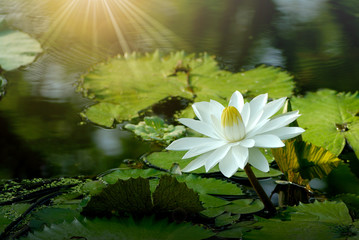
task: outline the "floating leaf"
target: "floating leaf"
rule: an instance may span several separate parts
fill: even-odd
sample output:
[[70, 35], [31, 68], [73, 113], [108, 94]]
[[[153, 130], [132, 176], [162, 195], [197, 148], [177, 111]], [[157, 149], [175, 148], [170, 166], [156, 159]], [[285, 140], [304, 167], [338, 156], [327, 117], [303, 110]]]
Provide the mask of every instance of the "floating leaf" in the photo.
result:
[[212, 178], [202, 178], [192, 174], [185, 176], [177, 176], [176, 178], [181, 182], [185, 182], [188, 187], [194, 190], [200, 194], [200, 199], [203, 203], [204, 207], [208, 208], [213, 207], [223, 206], [229, 204], [229, 201], [224, 200], [214, 196], [211, 196], [211, 194], [216, 195], [226, 196], [230, 195], [230, 196], [234, 195], [238, 196], [239, 195], [244, 195], [241, 189], [237, 185], [230, 182], [216, 179]]
[[359, 217], [359, 195], [351, 194], [342, 194], [338, 195], [334, 198], [344, 202], [348, 208], [351, 214], [351, 215], [354, 219], [358, 219]]
[[146, 217], [141, 220], [136, 221], [131, 218], [125, 219], [119, 219], [115, 218], [107, 219], [96, 218], [92, 220], [86, 219], [83, 222], [76, 219], [70, 223], [66, 222], [49, 227], [45, 227], [43, 231], [38, 231], [31, 233], [26, 237], [20, 238], [24, 240], [32, 240], [49, 239], [53, 240], [76, 239], [99, 240], [97, 239], [116, 240], [141, 239], [146, 240], [158, 239], [175, 240], [180, 240], [184, 239], [189, 240], [196, 240], [208, 238], [215, 234], [209, 230], [187, 223], [182, 223], [178, 224], [174, 223], [170, 223], [166, 220], [156, 220], [153, 218]]
[[31, 215], [31, 219], [29, 223], [30, 228], [33, 230], [39, 230], [43, 229], [43, 226], [46, 225], [49, 227], [50, 225], [63, 223], [64, 221], [71, 222], [76, 218], [80, 217], [80, 212], [72, 209], [61, 208], [51, 207], [47, 207], [49, 208], [44, 208], [36, 212]]
[[345, 204], [341, 202], [330, 202], [316, 202], [313, 204], [301, 204], [296, 207], [291, 207], [282, 213], [283, 217], [289, 215], [289, 219], [284, 219], [287, 221], [282, 221], [278, 219], [262, 219], [257, 223], [253, 225], [253, 229], [260, 227], [262, 228], [259, 230], [253, 230], [249, 232], [244, 232], [244, 239], [307, 239], [311, 240], [324, 239], [355, 239], [359, 229], [352, 225], [352, 220]]
[[345, 193], [348, 193], [359, 194], [359, 180], [351, 171], [347, 164], [341, 164], [328, 175], [325, 179], [328, 186], [326, 190], [329, 194], [334, 195]]
[[215, 223], [216, 227], [219, 227], [227, 225], [232, 224], [239, 219], [240, 215], [239, 214], [233, 215], [229, 212], [225, 213], [216, 217], [215, 219]]
[[145, 117], [143, 121], [139, 122], [137, 125], [131, 124], [125, 124], [125, 128], [132, 131], [146, 141], [155, 141], [167, 145], [176, 139], [184, 136], [186, 132], [185, 126], [181, 125], [177, 125], [177, 126], [165, 124], [163, 119], [156, 117]]
[[306, 185], [308, 181], [304, 180], [310, 180], [314, 178], [322, 178], [328, 175], [332, 170], [338, 166], [341, 160], [331, 153], [320, 147], [300, 141], [295, 140], [286, 140], [285, 147], [281, 148], [272, 149], [272, 152], [278, 165], [280, 169], [287, 177], [288, 181], [303, 185]]
[[302, 134], [303, 139], [328, 150], [337, 156], [341, 153], [347, 140], [350, 145], [354, 150], [359, 159], [359, 98], [357, 93], [353, 94], [347, 93], [337, 93], [332, 90], [321, 90], [315, 93], [309, 93], [303, 98], [293, 98], [292, 103], [293, 109], [297, 109], [301, 111], [302, 116], [297, 120], [300, 126], [307, 130]]
[[[195, 96], [195, 101], [200, 101], [212, 99], [223, 102], [236, 90], [247, 92], [249, 96], [267, 92], [272, 99], [291, 95], [293, 87], [292, 77], [276, 68], [268, 67], [261, 67], [242, 73], [232, 73], [219, 69], [215, 60], [206, 54], [194, 55], [187, 55], [183, 52], [178, 52], [163, 56], [157, 51], [152, 54], [140, 54], [134, 53], [123, 57], [118, 56], [105, 63], [101, 63], [95, 66], [79, 80], [78, 90], [83, 92], [84, 96], [99, 102], [89, 108], [83, 113], [84, 117], [97, 124], [109, 127], [118, 122], [136, 117], [141, 110], [147, 109], [164, 99], [171, 97], [179, 97], [192, 100]], [[190, 106], [186, 108], [187, 115], [193, 116], [193, 112], [189, 113]]]
[[262, 202], [258, 199], [238, 199], [240, 200], [236, 200], [232, 201], [230, 205], [225, 206], [224, 210], [225, 209], [228, 213], [229, 212], [236, 214], [246, 214], [258, 212], [264, 209], [264, 206]]
[[117, 213], [121, 214], [127, 212], [134, 214], [143, 214], [150, 213], [152, 209], [153, 205], [152, 204], [150, 188], [149, 184], [149, 180], [141, 178], [137, 178], [135, 179], [130, 179], [125, 181], [119, 179], [115, 184], [109, 185], [105, 188], [97, 195], [91, 197], [87, 204], [83, 209], [83, 214], [93, 215], [97, 216], [108, 215], [112, 213]]
[[156, 188], [152, 195], [150, 189], [150, 180], [139, 177], [126, 180], [118, 179], [116, 183], [109, 185], [98, 194], [91, 197], [87, 204], [83, 209], [84, 214], [101, 216], [102, 215], [108, 215], [112, 213], [117, 213], [119, 214], [128, 213], [140, 215], [151, 213], [153, 211], [157, 213], [166, 213], [178, 209], [183, 210], [186, 214], [199, 212], [203, 210], [197, 193], [187, 187], [185, 183], [180, 183], [174, 178], [168, 175], [162, 175], [158, 185], [156, 183]]
[[193, 189], [197, 192], [201, 194], [206, 194], [227, 195], [243, 195], [243, 193], [240, 187], [233, 183], [226, 181], [216, 179], [212, 178], [201, 178], [201, 177], [190, 174], [191, 175], [183, 176], [177, 176], [178, 181], [183, 182], [185, 182], [188, 187]]
[[158, 186], [153, 194], [153, 199], [154, 209], [159, 212], [167, 212], [172, 210], [179, 209], [179, 208], [183, 210], [187, 213], [196, 213], [204, 210], [199, 200], [199, 195], [192, 190], [188, 188], [185, 183], [180, 183], [174, 178], [168, 175], [162, 175]]
[[[10, 71], [15, 69], [21, 66], [26, 65], [34, 61], [37, 55], [42, 52], [42, 50], [39, 42], [31, 37], [27, 34], [19, 31], [9, 29], [3, 26], [2, 26], [0, 30], [0, 67], [6, 71]], [[5, 25], [1, 23], [5, 20], [0, 19], [0, 25]]]
[[112, 172], [102, 177], [102, 179], [106, 182], [110, 184], [112, 184], [116, 183], [118, 179], [127, 180], [131, 178], [136, 178], [140, 177], [145, 178], [156, 176], [158, 176], [162, 174], [164, 174], [164, 172], [151, 168], [147, 169], [119, 169]]

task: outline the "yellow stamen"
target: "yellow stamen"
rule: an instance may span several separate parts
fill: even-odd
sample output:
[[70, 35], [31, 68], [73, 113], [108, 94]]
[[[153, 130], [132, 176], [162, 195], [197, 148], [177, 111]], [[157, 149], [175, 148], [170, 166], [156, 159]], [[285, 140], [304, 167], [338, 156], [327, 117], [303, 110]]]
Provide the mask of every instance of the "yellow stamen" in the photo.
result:
[[228, 106], [222, 111], [221, 118], [221, 123], [222, 127], [230, 127], [235, 125], [239, 125], [240, 121], [242, 124], [243, 122], [242, 118], [238, 110], [233, 106]]

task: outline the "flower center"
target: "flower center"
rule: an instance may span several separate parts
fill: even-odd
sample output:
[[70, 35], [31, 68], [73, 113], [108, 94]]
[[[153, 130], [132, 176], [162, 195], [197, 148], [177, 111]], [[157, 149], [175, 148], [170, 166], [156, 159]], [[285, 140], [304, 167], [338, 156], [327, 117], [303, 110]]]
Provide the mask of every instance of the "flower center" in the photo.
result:
[[243, 139], [245, 135], [245, 127], [241, 116], [239, 112], [235, 107], [231, 106], [225, 108], [222, 112], [221, 117], [221, 121], [222, 131], [227, 141], [231, 142], [238, 141]]

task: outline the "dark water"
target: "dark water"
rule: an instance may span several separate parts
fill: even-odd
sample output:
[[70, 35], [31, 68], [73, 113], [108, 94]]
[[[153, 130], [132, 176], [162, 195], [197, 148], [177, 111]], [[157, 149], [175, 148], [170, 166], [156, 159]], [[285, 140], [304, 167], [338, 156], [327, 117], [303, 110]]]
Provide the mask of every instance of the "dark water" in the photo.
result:
[[216, 55], [221, 67], [233, 71], [249, 69], [261, 64], [278, 66], [288, 71], [296, 78], [298, 93], [321, 88], [330, 88], [340, 91], [359, 91], [359, 6], [356, 1], [294, 0], [146, 0], [9, 0], [0, 0], [0, 15], [6, 15], [7, 23], [14, 28], [28, 33], [41, 42], [44, 51], [33, 64], [15, 71], [4, 73], [8, 83], [6, 96], [0, 101], [0, 178], [67, 176], [82, 174], [94, 174], [119, 165], [123, 159], [138, 157], [150, 149], [149, 145], [140, 142], [130, 133], [119, 129], [105, 129], [89, 124], [81, 124], [80, 111], [93, 103], [74, 91], [76, 80], [91, 66], [112, 56], [130, 51], [152, 51], [157, 48], [166, 51], [206, 52]]

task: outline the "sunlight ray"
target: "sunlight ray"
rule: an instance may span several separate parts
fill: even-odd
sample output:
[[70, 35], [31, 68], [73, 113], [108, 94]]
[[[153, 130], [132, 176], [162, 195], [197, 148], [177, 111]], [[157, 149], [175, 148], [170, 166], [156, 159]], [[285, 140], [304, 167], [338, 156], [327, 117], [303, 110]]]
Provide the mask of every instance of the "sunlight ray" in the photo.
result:
[[115, 17], [109, 6], [107, 1], [105, 0], [103, 2], [107, 11], [109, 19], [110, 18], [112, 25], [114, 29], [120, 45], [123, 51], [123, 52], [128, 53], [130, 52], [130, 48], [124, 35], [120, 27], [117, 22]]

